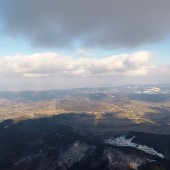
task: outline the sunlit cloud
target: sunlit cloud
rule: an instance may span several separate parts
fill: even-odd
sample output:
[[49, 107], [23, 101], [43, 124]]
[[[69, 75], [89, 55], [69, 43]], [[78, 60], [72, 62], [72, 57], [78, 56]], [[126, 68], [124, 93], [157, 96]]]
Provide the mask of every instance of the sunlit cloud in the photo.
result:
[[30, 55], [22, 55], [20, 54], [12, 56], [5, 56], [0, 58], [0, 66], [1, 64], [0, 72], [1, 76], [12, 76], [35, 77], [41, 77], [56, 76], [60, 75], [65, 76], [119, 76], [145, 76], [154, 74], [155, 70], [158, 66], [155, 65], [153, 61], [153, 53], [146, 51], [141, 51], [131, 54], [123, 54], [102, 58], [90, 58], [80, 57], [78, 58], [69, 56], [65, 56], [54, 53], [38, 53]]

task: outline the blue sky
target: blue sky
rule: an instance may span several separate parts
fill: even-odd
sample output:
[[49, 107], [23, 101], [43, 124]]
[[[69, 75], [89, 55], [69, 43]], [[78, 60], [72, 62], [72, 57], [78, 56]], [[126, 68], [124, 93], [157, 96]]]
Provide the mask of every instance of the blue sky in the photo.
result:
[[[44, 89], [57, 88], [69, 88], [89, 86], [110, 86], [122, 84], [150, 83], [154, 84], [165, 83], [170, 83], [169, 78], [170, 52], [169, 48], [170, 44], [170, 25], [169, 20], [170, 14], [169, 10], [170, 2], [149, 0], [147, 3], [130, 0], [125, 1], [121, 0], [104, 0], [89, 0], [85, 1], [73, 0], [70, 5], [66, 0], [46, 1], [32, 0], [28, 1], [16, 0], [12, 1], [8, 0], [1, 0], [0, 25], [0, 62], [1, 66], [0, 73], [1, 84], [1, 91], [6, 87], [10, 89], [14, 88], [27, 89], [33, 89], [40, 86]], [[49, 84], [53, 81], [53, 87]]]
[[[27, 54], [39, 53], [49, 51], [63, 54], [64, 55], [70, 55], [74, 57], [76, 55], [76, 51], [77, 51], [82, 48], [80, 48], [75, 46], [76, 47], [68, 49], [70, 48], [63, 49], [65, 48], [60, 49], [54, 48], [39, 48], [35, 48], [29, 44], [29, 42], [22, 37], [19, 37], [15, 38], [7, 36], [1, 28], [0, 37], [0, 56], [12, 55], [20, 53]], [[170, 62], [170, 37], [166, 37], [166, 38], [162, 40], [159, 42], [157, 42], [150, 44], [143, 45], [132, 49], [124, 48], [112, 49], [102, 49], [100, 48], [90, 49], [93, 56], [96, 57], [102, 58], [103, 57], [124, 53], [133, 53], [137, 51], [142, 51], [144, 50], [153, 52], [156, 60], [156, 62], [164, 64], [165, 63]]]

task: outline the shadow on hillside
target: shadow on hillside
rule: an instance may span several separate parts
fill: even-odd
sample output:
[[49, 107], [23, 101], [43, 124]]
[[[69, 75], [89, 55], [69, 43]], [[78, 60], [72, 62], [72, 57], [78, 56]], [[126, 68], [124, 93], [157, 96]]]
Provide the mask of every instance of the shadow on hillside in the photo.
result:
[[[105, 138], [107, 136], [111, 134], [118, 134], [130, 131], [146, 132], [151, 133], [166, 134], [164, 133], [169, 134], [169, 128], [162, 122], [160, 125], [159, 122], [153, 123], [143, 122], [139, 124], [136, 123], [132, 120], [125, 118], [120, 118], [116, 117], [116, 118], [112, 115], [115, 113], [107, 113], [98, 118], [94, 115], [93, 114], [79, 113], [80, 114], [72, 113], [64, 113], [66, 114], [61, 114], [48, 117], [39, 118], [35, 119], [21, 120], [23, 121], [16, 122], [10, 119], [4, 121], [0, 123], [0, 138], [4, 138], [7, 137], [6, 140], [11, 140], [11, 136], [15, 137], [16, 136], [29, 138], [30, 135], [31, 137], [35, 135], [35, 137], [41, 136], [41, 134], [45, 134], [49, 132], [51, 133], [55, 133], [58, 129], [66, 129], [77, 132], [77, 133], [90, 136], [89, 135], [101, 138]], [[150, 114], [146, 113], [148, 114], [143, 115], [149, 119]]]
[[[130, 131], [147, 132], [153, 133], [156, 128], [156, 125], [142, 124], [137, 124], [127, 119], [114, 119], [111, 113], [106, 114], [100, 119], [96, 119], [95, 115], [86, 114], [82, 113], [80, 114], [70, 113], [34, 119], [25, 120], [17, 122], [10, 120], [6, 120], [0, 123], [0, 154], [1, 152], [0, 161], [0, 169], [8, 170], [4, 167], [15, 167], [14, 164], [17, 164], [17, 161], [29, 163], [33, 158], [35, 161], [35, 165], [31, 163], [31, 169], [34, 169], [38, 160], [41, 160], [43, 163], [44, 155], [51, 159], [50, 155], [57, 155], [66, 147], [76, 141], [81, 141], [86, 143], [92, 146], [97, 144], [99, 145], [103, 143], [104, 139], [115, 134], [119, 134]], [[140, 142], [146, 142], [144, 137], [140, 137]], [[20, 165], [24, 167], [24, 163]], [[22, 169], [22, 167], [19, 168]]]

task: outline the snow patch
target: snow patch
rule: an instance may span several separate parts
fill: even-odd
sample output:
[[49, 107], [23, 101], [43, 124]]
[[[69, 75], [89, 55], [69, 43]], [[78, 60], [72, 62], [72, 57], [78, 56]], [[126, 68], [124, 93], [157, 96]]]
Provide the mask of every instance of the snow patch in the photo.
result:
[[132, 142], [132, 141], [135, 137], [135, 136], [131, 138], [127, 139], [126, 140], [126, 135], [121, 135], [123, 136], [120, 136], [116, 138], [112, 137], [114, 138], [107, 139], [106, 138], [105, 143], [108, 144], [115, 146], [124, 146], [122, 147], [128, 146], [133, 147], [137, 149], [153, 155], [155, 155], [159, 157], [164, 158], [164, 155], [160, 153], [159, 153], [152, 148], [148, 147], [149, 146], [142, 145]]

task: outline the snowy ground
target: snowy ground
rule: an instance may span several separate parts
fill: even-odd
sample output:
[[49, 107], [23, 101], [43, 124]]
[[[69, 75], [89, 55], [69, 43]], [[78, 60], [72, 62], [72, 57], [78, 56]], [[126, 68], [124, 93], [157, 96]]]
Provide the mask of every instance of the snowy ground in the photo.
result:
[[132, 142], [132, 141], [135, 137], [135, 136], [129, 139], [126, 139], [126, 135], [121, 135], [123, 136], [120, 136], [116, 138], [112, 137], [114, 138], [107, 139], [106, 138], [105, 143], [115, 146], [128, 146], [133, 147], [137, 149], [153, 155], [155, 155], [159, 157], [164, 158], [164, 155], [160, 153], [159, 153], [152, 148], [148, 147], [149, 146], [142, 145]]

